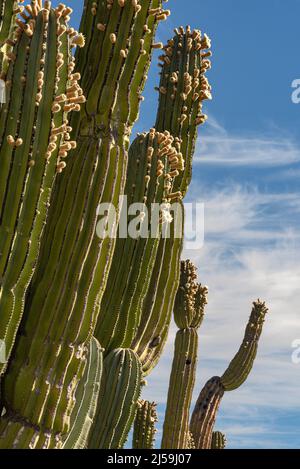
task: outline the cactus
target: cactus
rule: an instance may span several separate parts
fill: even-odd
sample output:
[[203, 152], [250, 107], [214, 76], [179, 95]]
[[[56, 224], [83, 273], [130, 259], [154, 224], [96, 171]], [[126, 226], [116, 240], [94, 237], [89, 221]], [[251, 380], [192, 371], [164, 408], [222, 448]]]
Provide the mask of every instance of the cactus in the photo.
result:
[[213, 431], [212, 438], [211, 449], [217, 450], [221, 450], [226, 448], [226, 442], [227, 444], [226, 436], [222, 433], [218, 431], [214, 432]]
[[[149, 134], [138, 136], [131, 146], [129, 153], [129, 164], [125, 192], [129, 204], [138, 203], [145, 216], [142, 220], [140, 229], [141, 235], [136, 238], [132, 236], [118, 239], [106, 289], [101, 306], [98, 322], [95, 333], [98, 339], [107, 351], [117, 346], [130, 347], [139, 325], [143, 301], [147, 292], [159, 245], [159, 238], [164, 227], [168, 222], [167, 218], [169, 214], [168, 203], [175, 179], [172, 174], [175, 164], [176, 168], [183, 169], [182, 157], [178, 153], [178, 146], [173, 137], [168, 133], [160, 133], [152, 129]], [[155, 226], [155, 214], [151, 212], [152, 204], [158, 204], [159, 210], [160, 223]], [[149, 236], [149, 226], [153, 221], [154, 236]], [[128, 216], [128, 227], [132, 223], [136, 215]]]
[[153, 449], [155, 445], [155, 438], [156, 430], [155, 425], [158, 420], [157, 418], [156, 405], [155, 403], [151, 403], [148, 401], [142, 401], [142, 400], [138, 402], [137, 408], [137, 412], [134, 425], [133, 440], [133, 449]]
[[169, 386], [169, 390], [163, 431], [162, 446], [163, 449], [184, 449], [188, 447], [189, 429], [189, 413], [195, 381], [198, 350], [198, 335], [197, 330], [201, 325], [204, 315], [204, 309], [207, 302], [207, 288], [195, 283], [197, 276], [195, 266], [189, 261], [181, 262], [181, 271], [180, 284], [175, 302], [174, 313], [175, 322], [180, 329], [176, 336], [174, 357]]
[[18, 0], [20, 1], [12, 0], [0, 0], [0, 48], [2, 48], [5, 43], [9, 38], [14, 22], [14, 18], [18, 13], [22, 11], [22, 9], [20, 6], [24, 0]]
[[[174, 182], [173, 193], [175, 197], [171, 208], [174, 212], [174, 223], [170, 226], [171, 233], [169, 238], [161, 239], [155, 264], [141, 315], [141, 321], [132, 345], [141, 358], [145, 374], [149, 374], [158, 362], [165, 345], [171, 320], [174, 302], [179, 282], [180, 264], [180, 259], [182, 248], [182, 236], [177, 236], [182, 229], [184, 220], [180, 220], [179, 214], [184, 212], [181, 202], [187, 191], [191, 178], [191, 169], [198, 126], [205, 122], [206, 117], [202, 112], [203, 101], [211, 97], [211, 88], [205, 75], [210, 66], [210, 62], [208, 58], [211, 54], [208, 50], [211, 46], [209, 38], [198, 30], [192, 31], [188, 26], [185, 31], [182, 27], [175, 30], [175, 37], [168, 42], [164, 49], [164, 53], [160, 56], [161, 64], [161, 80], [159, 88], [159, 104], [155, 128], [159, 131], [169, 131], [180, 143], [180, 150], [185, 163], [184, 171], [179, 173]], [[164, 291], [164, 296], [156, 294]]]
[[141, 366], [138, 358], [135, 353], [128, 349], [116, 349], [109, 354], [104, 361], [103, 385], [100, 390], [99, 401], [101, 404], [98, 408], [91, 431], [91, 436], [89, 440], [89, 448], [93, 449], [108, 448], [119, 449], [123, 447], [130, 429], [134, 420], [137, 404], [139, 398], [142, 378]]
[[[188, 262], [182, 263], [180, 289], [180, 260], [183, 243], [183, 201], [192, 178], [192, 165], [198, 126], [207, 120], [202, 110], [204, 100], [211, 98], [211, 88], [205, 75], [210, 66], [210, 39], [198, 30], [179, 28], [165, 46], [154, 40], [157, 24], [168, 18], [170, 12], [162, 8], [162, 0], [85, 0], [79, 33], [69, 26], [71, 8], [62, 4], [52, 9], [50, 1], [33, 0], [23, 8], [22, 1], [0, 0], [0, 79], [5, 82], [6, 100], [0, 110], [0, 339], [6, 343], [7, 363], [1, 366], [0, 448], [32, 449], [123, 448], [135, 418], [134, 448], [153, 448], [156, 418], [155, 404], [139, 400], [145, 378], [158, 363], [168, 336], [173, 310], [178, 329], [162, 446], [178, 448], [211, 447], [213, 430], [216, 412], [225, 391], [235, 389], [246, 379], [255, 358], [265, 307], [259, 303], [251, 318], [242, 347], [224, 375], [209, 382], [200, 395], [212, 401], [196, 407], [189, 429], [189, 411], [195, 376], [198, 342], [197, 330], [202, 323], [207, 291], [196, 283], [195, 268]], [[158, 110], [154, 129], [140, 135], [130, 144], [130, 135], [137, 118], [153, 49], [162, 49]], [[142, 203], [140, 221], [130, 214], [127, 225], [139, 225], [140, 235], [124, 239], [116, 236], [122, 212], [119, 200], [124, 194], [129, 202]], [[99, 205], [117, 208], [110, 236], [105, 236], [107, 214], [99, 214]], [[154, 237], [142, 237], [157, 215], [146, 216], [153, 203], [160, 204]]]
[[208, 449], [211, 447], [213, 430], [218, 410], [223, 396], [226, 391], [231, 391], [241, 386], [250, 374], [257, 352], [258, 345], [266, 315], [268, 311], [265, 304], [258, 300], [254, 303], [253, 307], [242, 344], [239, 350], [225, 372], [222, 377], [215, 377], [208, 381], [201, 392], [194, 409], [190, 425], [190, 429], [197, 449]]
[[64, 167], [63, 155], [67, 148], [75, 147], [75, 142], [66, 140], [67, 136], [68, 115], [76, 105], [70, 105], [67, 110], [60, 103], [62, 95], [67, 95], [69, 86], [78, 86], [73, 102], [82, 101], [78, 95], [80, 88], [72, 71], [73, 63], [71, 55], [72, 39], [66, 31], [66, 21], [64, 15], [57, 20], [54, 10], [45, 9], [34, 16], [29, 16], [26, 23], [17, 19], [18, 27], [15, 33], [16, 43], [13, 50], [9, 55], [10, 65], [6, 74], [7, 88], [7, 101], [3, 107], [0, 116], [1, 126], [0, 137], [1, 141], [0, 156], [0, 200], [1, 214], [0, 237], [0, 262], [1, 290], [0, 307], [1, 311], [0, 338], [5, 341], [7, 354], [9, 358], [23, 312], [25, 295], [29, 283], [34, 272], [51, 192], [56, 176]]
[[[111, 202], [116, 205], [124, 187], [129, 132], [137, 116], [140, 95], [149, 63], [156, 23], [166, 18], [169, 13], [162, 10], [160, 0], [147, 0], [140, 5], [136, 2], [116, 2], [107, 4], [86, 1], [81, 27], [81, 31], [86, 37], [88, 54], [77, 54], [77, 65], [74, 76], [80, 78], [78, 70], [82, 72], [81, 84], [87, 100], [82, 113], [71, 122], [74, 128], [71, 138], [76, 138], [77, 146], [65, 160], [66, 168], [55, 186], [41, 247], [38, 265], [30, 287], [25, 307], [25, 319], [16, 347], [15, 357], [5, 377], [3, 385], [3, 399], [6, 407], [11, 409], [3, 420], [0, 432], [5, 436], [0, 443], [35, 447], [57, 447], [70, 426], [70, 418], [74, 405], [74, 392], [81, 375], [84, 345], [91, 337], [97, 317], [99, 304], [107, 278], [114, 246], [113, 238], [102, 240], [95, 235], [98, 203]], [[40, 391], [37, 399], [31, 392], [33, 382]], [[22, 424], [24, 420], [35, 429], [27, 432]], [[102, 53], [101, 66], [95, 59], [96, 53]], [[65, 10], [59, 5], [57, 14], [62, 17]], [[25, 440], [19, 440], [19, 432], [27, 436]], [[70, 29], [73, 38], [82, 39]], [[52, 344], [45, 348], [40, 345], [46, 342]], [[99, 48], [99, 40], [104, 43]], [[43, 349], [42, 355], [36, 351]], [[15, 413], [19, 416], [16, 423]], [[118, 34], [112, 33], [118, 29]]]

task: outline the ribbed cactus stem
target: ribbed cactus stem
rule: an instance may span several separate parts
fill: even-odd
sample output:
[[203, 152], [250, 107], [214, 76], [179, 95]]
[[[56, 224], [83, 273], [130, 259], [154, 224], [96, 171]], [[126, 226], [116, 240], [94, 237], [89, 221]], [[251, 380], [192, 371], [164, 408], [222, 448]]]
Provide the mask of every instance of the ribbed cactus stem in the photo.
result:
[[128, 349], [118, 349], [113, 351], [105, 358], [104, 363], [103, 383], [101, 387], [99, 398], [99, 405], [93, 422], [89, 444], [89, 449], [118, 449], [122, 448], [126, 441], [130, 429], [134, 420], [141, 387], [142, 374], [139, 360], [135, 353]]
[[225, 391], [231, 391], [236, 389], [244, 383], [252, 370], [257, 353], [259, 340], [262, 332], [263, 326], [268, 309], [264, 303], [259, 300], [254, 302], [252, 311], [246, 329], [244, 338], [241, 346], [238, 352], [221, 378], [217, 377], [211, 379], [202, 390], [198, 399], [191, 419], [190, 428], [194, 438], [197, 449], [207, 449], [211, 448], [213, 430], [218, 410]]
[[[156, 23], [166, 17], [161, 8], [161, 0], [146, 0], [141, 5], [132, 1], [107, 3], [100, 1], [96, 2], [86, 1], [82, 30], [87, 39], [86, 53], [79, 58], [79, 69], [83, 70], [82, 85], [87, 101], [82, 113], [72, 121], [74, 128], [72, 135], [77, 141], [77, 146], [65, 160], [67, 166], [56, 185], [41, 246], [39, 261], [25, 306], [26, 320], [15, 349], [15, 358], [5, 378], [4, 389], [5, 400], [21, 422], [26, 421], [27, 425], [11, 424], [8, 417], [2, 421], [2, 446], [33, 447], [56, 447], [69, 430], [71, 414], [74, 406], [74, 393], [81, 375], [84, 346], [92, 336], [109, 270], [115, 243], [113, 237], [99, 238], [96, 231], [99, 204], [110, 203], [116, 206], [124, 190], [127, 162], [128, 141], [132, 123], [131, 116], [137, 116], [139, 99], [150, 59]], [[72, 39], [83, 43], [83, 38], [71, 31]], [[106, 26], [105, 32], [98, 27], [102, 19]], [[120, 52], [126, 44], [126, 58]], [[37, 396], [32, 393], [33, 386], [37, 389]], [[25, 436], [22, 440], [18, 436], [19, 431]], [[59, 17], [64, 9], [59, 5]], [[74, 79], [81, 75], [76, 71]]]
[[153, 449], [155, 446], [155, 436], [157, 431], [155, 425], [158, 420], [157, 415], [156, 407], [156, 403], [152, 403], [148, 401], [142, 401], [142, 400], [138, 402], [133, 434], [133, 449]]
[[219, 408], [225, 391], [223, 386], [219, 377], [214, 377], [210, 380], [209, 380], [201, 392], [196, 403], [191, 420], [190, 429], [197, 449], [210, 449], [211, 447], [212, 435]]
[[[25, 0], [18, 0], [20, 1], [12, 0], [0, 0], [0, 50], [2, 47], [9, 38], [14, 21], [14, 17], [19, 13], [23, 11], [23, 7], [21, 5]], [[1, 72], [1, 65], [0, 70]]]
[[189, 261], [183, 261], [181, 264], [181, 272], [180, 283], [175, 302], [174, 315], [177, 326], [180, 328], [176, 336], [174, 356], [170, 380], [166, 412], [163, 430], [162, 449], [183, 449], [188, 448], [189, 432], [190, 407], [194, 388], [196, 373], [198, 350], [198, 334], [197, 330], [200, 326], [202, 322], [204, 314], [204, 309], [207, 302], [207, 289], [196, 283], [197, 276], [195, 266]]
[[212, 435], [212, 440], [211, 449], [216, 450], [222, 450], [226, 448], [227, 440], [226, 441], [226, 436], [222, 433], [218, 431], [214, 431]]
[[162, 444], [162, 449], [182, 449], [187, 448], [187, 441], [189, 426], [189, 412], [192, 396], [195, 380], [195, 375], [197, 362], [198, 336], [196, 329], [185, 329], [176, 333], [175, 349], [171, 375], [170, 379], [167, 406], [164, 424]]
[[[5, 342], [7, 358], [9, 358], [24, 308], [25, 294], [35, 268], [52, 189], [54, 182], [65, 167], [64, 157], [77, 144], [69, 139], [68, 114], [74, 110], [80, 110], [80, 104], [84, 101], [76, 76], [72, 72], [74, 65], [71, 52], [73, 38], [68, 34], [65, 16], [57, 18], [55, 10], [49, 10], [45, 8], [28, 17], [27, 21], [16, 20], [18, 25], [15, 33], [16, 43], [8, 58], [10, 64], [5, 77], [7, 93], [6, 102], [0, 112], [0, 273], [1, 280], [0, 293], [0, 338]], [[71, 98], [68, 89], [76, 84], [77, 90]], [[5, 368], [0, 365], [0, 373]]]
[[179, 329], [193, 328], [198, 329], [201, 325], [204, 317], [205, 307], [207, 304], [207, 297], [208, 291], [207, 287], [201, 285], [196, 282], [197, 278], [197, 270], [193, 263], [189, 260], [181, 262], [181, 270], [180, 283], [175, 301], [174, 310], [174, 319]]
[[254, 303], [250, 318], [246, 328], [244, 339], [239, 350], [225, 372], [221, 378], [222, 383], [226, 391], [231, 391], [240, 387], [247, 379], [252, 369], [257, 354], [258, 346], [266, 316], [268, 310], [265, 304], [259, 300]]
[[[125, 191], [126, 200], [124, 211], [126, 218], [128, 208], [134, 204], [138, 204], [140, 214], [129, 215], [125, 227], [127, 231], [124, 238], [118, 238], [106, 290], [102, 302], [95, 335], [107, 351], [117, 347], [130, 346], [138, 328], [144, 299], [147, 292], [157, 253], [160, 238], [164, 229], [172, 222], [172, 214], [169, 210], [169, 198], [177, 175], [183, 170], [184, 164], [178, 151], [178, 144], [168, 132], [160, 133], [152, 129], [148, 134], [138, 136], [130, 147], [129, 154], [129, 163]], [[130, 232], [130, 228], [136, 228], [136, 233]]]
[[192, 171], [192, 163], [197, 135], [197, 127], [205, 122], [208, 117], [202, 112], [204, 100], [211, 99], [211, 88], [205, 75], [211, 67], [209, 58], [211, 54], [209, 50], [211, 46], [210, 40], [206, 34], [202, 35], [199, 30], [192, 30], [189, 26], [185, 29], [181, 27], [176, 29], [174, 38], [168, 41], [160, 58], [161, 62], [161, 78], [158, 90], [160, 97], [156, 125], [156, 129], [160, 131], [167, 130], [175, 137], [181, 138], [181, 150], [186, 163], [184, 172], [177, 182], [177, 190], [181, 190], [184, 196], [191, 181]]

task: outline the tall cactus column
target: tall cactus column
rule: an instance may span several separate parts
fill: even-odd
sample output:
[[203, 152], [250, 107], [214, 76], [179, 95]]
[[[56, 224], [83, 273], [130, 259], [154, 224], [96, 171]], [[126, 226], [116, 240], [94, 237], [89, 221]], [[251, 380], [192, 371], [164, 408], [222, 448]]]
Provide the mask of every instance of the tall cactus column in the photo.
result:
[[[74, 130], [72, 134], [77, 140], [77, 146], [64, 161], [65, 170], [57, 184], [51, 202], [47, 226], [43, 237], [38, 265], [25, 306], [26, 321], [22, 323], [22, 329], [15, 348], [15, 357], [5, 377], [3, 388], [3, 399], [8, 412], [1, 422], [0, 447], [47, 448], [59, 446], [70, 426], [70, 417], [74, 404], [74, 393], [82, 373], [82, 362], [85, 356], [85, 345], [92, 335], [114, 248], [114, 239], [99, 239], [96, 233], [97, 215], [99, 202], [117, 204], [119, 196], [124, 190], [127, 161], [128, 140], [132, 125], [137, 116], [142, 88], [150, 61], [153, 39], [157, 22], [168, 17], [161, 8], [161, 0], [147, 0], [140, 4], [136, 2], [93, 2], [86, 0], [81, 30], [87, 37], [86, 53], [77, 56], [78, 68], [82, 70], [82, 87], [87, 100], [84, 110], [78, 118], [73, 120]], [[77, 70], [73, 77], [79, 79], [80, 75]], [[70, 29], [70, 34], [79, 40], [76, 34]], [[77, 87], [75, 82], [71, 92], [76, 92]]]
[[257, 354], [259, 339], [260, 339], [266, 315], [268, 311], [265, 304], [258, 300], [254, 303], [253, 307], [242, 344], [239, 350], [225, 372], [222, 377], [215, 377], [208, 381], [202, 390], [195, 406], [190, 425], [190, 429], [197, 449], [210, 449], [212, 445], [212, 436], [218, 410], [225, 392], [234, 390], [240, 387], [247, 379], [252, 369]]
[[[71, 53], [73, 39], [67, 32], [67, 21], [64, 15], [57, 17], [56, 11], [45, 8], [40, 12], [30, 9], [24, 20], [17, 19], [17, 27], [14, 33], [15, 43], [12, 52], [8, 53], [9, 67], [5, 76], [7, 92], [6, 102], [0, 113], [0, 273], [1, 280], [0, 291], [0, 339], [5, 342], [7, 358], [9, 358], [21, 318], [23, 313], [25, 294], [35, 268], [52, 189], [57, 173], [61, 172], [65, 166], [64, 155], [77, 144], [69, 139], [68, 128], [68, 114], [74, 110], [80, 110], [81, 90], [72, 71], [74, 65]], [[77, 90], [72, 97], [72, 104], [61, 105], [62, 97], [69, 98], [69, 88], [75, 86]], [[1, 364], [0, 373], [5, 368]]]
[[[187, 191], [191, 179], [192, 163], [199, 125], [203, 124], [207, 118], [202, 112], [204, 100], [211, 99], [211, 88], [206, 77], [206, 72], [211, 66], [209, 58], [211, 54], [209, 50], [211, 46], [209, 38], [198, 30], [192, 31], [190, 27], [184, 28], [175, 29], [175, 37], [167, 42], [160, 57], [161, 77], [159, 90], [159, 105], [155, 127], [157, 131], [163, 132], [167, 131], [179, 142], [181, 155], [184, 161], [184, 170], [177, 176], [174, 184], [172, 197], [169, 201], [173, 219], [171, 226], [170, 235], [167, 239], [161, 239], [156, 260], [143, 307], [140, 326], [137, 332], [132, 345], [142, 360], [144, 372], [148, 374], [158, 362], [166, 342], [170, 324], [174, 302], [179, 282], [180, 264], [183, 236], [184, 209], [182, 201]], [[164, 292], [163, 296], [156, 292]]]
[[175, 302], [174, 312], [175, 322], [180, 329], [176, 336], [174, 356], [169, 386], [169, 390], [163, 432], [162, 445], [162, 449], [183, 449], [188, 448], [189, 432], [189, 414], [195, 380], [197, 363], [198, 349], [198, 335], [197, 330], [200, 326], [202, 322], [204, 314], [204, 309], [207, 302], [207, 288], [199, 285], [195, 282], [197, 277], [194, 265], [189, 261], [181, 262], [181, 273], [180, 284]]
[[14, 20], [14, 16], [23, 10], [20, 6], [25, 0], [18, 0], [20, 1], [12, 0], [0, 0], [0, 49], [9, 37], [13, 24]]
[[[137, 228], [135, 233], [130, 233], [130, 228], [138, 214], [129, 215], [125, 228], [127, 229], [126, 237], [117, 239], [116, 247], [105, 293], [102, 301], [95, 335], [108, 352], [113, 348], [130, 346], [139, 326], [143, 302], [146, 294], [153, 269], [162, 232], [170, 222], [171, 215], [168, 210], [168, 199], [172, 193], [176, 178], [184, 168], [182, 157], [178, 149], [178, 144], [168, 132], [160, 133], [153, 129], [147, 134], [139, 135], [134, 141], [129, 150], [129, 164], [125, 189], [126, 203], [125, 212], [134, 204], [138, 204], [142, 217], [141, 222], [136, 222]], [[158, 213], [153, 212], [153, 204], [157, 204]]]

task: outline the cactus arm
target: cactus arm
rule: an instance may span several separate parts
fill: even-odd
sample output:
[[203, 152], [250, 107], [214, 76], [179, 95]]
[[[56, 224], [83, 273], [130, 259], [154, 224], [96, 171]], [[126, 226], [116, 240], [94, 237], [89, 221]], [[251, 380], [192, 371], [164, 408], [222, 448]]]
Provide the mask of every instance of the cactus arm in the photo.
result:
[[213, 432], [212, 437], [211, 449], [216, 450], [222, 450], [226, 448], [226, 444], [227, 442], [226, 437], [223, 433], [216, 431], [217, 432]]
[[0, 0], [0, 49], [9, 37], [11, 30], [11, 28], [14, 22], [14, 17], [21, 9], [19, 5], [22, 4], [24, 0], [19, 1], [13, 0]]
[[180, 330], [178, 331], [176, 336], [174, 357], [172, 366], [164, 425], [163, 429], [162, 446], [163, 449], [184, 449], [188, 447], [189, 431], [189, 415], [191, 402], [195, 383], [198, 352], [198, 329], [202, 322], [204, 314], [204, 309], [207, 302], [207, 289], [196, 283], [197, 276], [195, 266], [189, 261], [181, 261], [181, 269], [180, 282], [176, 297], [174, 309], [174, 315], [175, 321]]
[[[157, 133], [153, 129], [147, 137], [139, 136], [132, 145], [129, 154], [129, 168], [125, 192], [129, 204], [139, 202], [150, 215], [150, 219], [144, 219], [144, 227], [147, 233], [147, 239], [140, 237], [133, 239], [130, 235], [126, 240], [118, 239], [108, 282], [108, 287], [103, 298], [101, 309], [96, 331], [97, 337], [107, 350], [115, 346], [130, 346], [140, 321], [140, 317], [143, 300], [147, 291], [156, 256], [159, 240], [158, 236], [153, 238], [149, 231], [148, 222], [151, 223], [151, 214], [152, 202], [160, 205], [166, 202], [168, 194], [172, 191], [173, 181], [170, 177], [171, 166], [168, 160], [176, 154], [176, 149], [173, 145], [173, 138], [168, 135]], [[161, 222], [157, 228], [157, 236], [161, 230]], [[129, 223], [133, 217], [129, 217]]]
[[210, 449], [211, 447], [212, 435], [218, 411], [225, 391], [223, 386], [219, 377], [215, 377], [209, 380], [201, 392], [197, 401], [191, 418], [190, 429], [197, 449]]
[[246, 328], [244, 339], [240, 348], [225, 372], [221, 378], [222, 383], [226, 391], [231, 391], [240, 387], [247, 379], [252, 369], [257, 353], [259, 341], [261, 336], [266, 315], [268, 311], [265, 304], [259, 300], [254, 303], [250, 318]]
[[140, 393], [142, 375], [140, 363], [136, 354], [129, 349], [118, 349], [113, 351], [105, 358], [104, 363], [103, 386], [102, 384], [99, 399], [102, 404], [98, 408], [92, 428], [89, 443], [89, 449], [121, 449], [125, 443], [129, 431], [133, 422]]
[[238, 352], [221, 378], [212, 378], [205, 386], [201, 392], [196, 404], [191, 420], [190, 429], [195, 441], [197, 449], [209, 449], [211, 446], [212, 435], [218, 409], [225, 391], [231, 391], [236, 389], [243, 384], [251, 372], [257, 352], [259, 339], [260, 339], [265, 319], [268, 309], [264, 303], [259, 300], [254, 302], [250, 318], [246, 327], [245, 335], [241, 346]]
[[[11, 95], [0, 116], [7, 114], [7, 121], [4, 125], [0, 150], [1, 158], [1, 177], [3, 181], [0, 194], [2, 217], [0, 229], [0, 247], [1, 251], [0, 266], [2, 281], [0, 305], [1, 309], [0, 332], [1, 338], [5, 340], [8, 357], [11, 351], [24, 308], [24, 297], [33, 272], [38, 254], [40, 241], [47, 213], [47, 207], [60, 160], [60, 149], [64, 142], [63, 137], [58, 136], [55, 145], [52, 139], [51, 128], [55, 129], [63, 125], [63, 119], [67, 120], [67, 114], [62, 111], [53, 112], [57, 96], [66, 91], [69, 73], [68, 69], [70, 44], [66, 33], [59, 37], [61, 46], [58, 51], [57, 22], [53, 12], [49, 14], [49, 28], [47, 36], [45, 30], [46, 20], [44, 14], [40, 13], [37, 18], [32, 38], [24, 33], [20, 39], [20, 45], [16, 45], [16, 63], [12, 63], [7, 75], [12, 85]], [[57, 56], [58, 52], [64, 57], [65, 63], [56, 71]], [[9, 144], [8, 137], [14, 135], [15, 142], [23, 142], [18, 146]], [[13, 129], [9, 122], [15, 112], [17, 125]], [[30, 46], [26, 57], [18, 52], [27, 46]], [[51, 144], [51, 158], [45, 157]], [[46, 62], [42, 68], [41, 61]], [[13, 99], [19, 94], [20, 98]], [[20, 92], [20, 82], [22, 87]]]
[[187, 437], [189, 425], [189, 410], [191, 402], [195, 379], [195, 374], [197, 362], [198, 338], [197, 330], [191, 329], [185, 329], [178, 332], [176, 336], [174, 358], [172, 367], [164, 426], [162, 444], [162, 449], [185, 449], [187, 446]]
[[[156, 125], [157, 132], [169, 131], [174, 138], [179, 139], [181, 152], [185, 163], [185, 169], [176, 179], [173, 188], [174, 192], [180, 192], [182, 199], [185, 195], [191, 178], [191, 168], [198, 125], [205, 123], [205, 117], [202, 113], [202, 105], [206, 92], [211, 90], [205, 75], [206, 67], [203, 57], [210, 45], [206, 36], [202, 37], [198, 31], [192, 32], [189, 27], [185, 31], [182, 27], [176, 31], [176, 36], [164, 48], [164, 53], [161, 57], [163, 63], [159, 90], [160, 94]], [[158, 252], [158, 263], [163, 265], [170, 264], [170, 258], [174, 269], [167, 283], [165, 275], [160, 278], [159, 272], [163, 273], [158, 265], [153, 271], [149, 292], [146, 298], [141, 318], [141, 324], [133, 343], [144, 364], [144, 372], [149, 373], [156, 364], [162, 352], [167, 338], [173, 306], [179, 280], [179, 265], [182, 248], [182, 241], [169, 239], [160, 241], [160, 246]], [[166, 305], [162, 307], [160, 302], [155, 293], [156, 289], [165, 292]], [[150, 347], [159, 337], [159, 344], [155, 347]], [[175, 78], [175, 83], [171, 78]]]
[[71, 429], [63, 445], [63, 449], [83, 449], [87, 447], [89, 433], [95, 416], [101, 383], [103, 367], [103, 350], [98, 341], [94, 338], [92, 338], [89, 347], [88, 357], [84, 374], [78, 386], [76, 393], [76, 405], [72, 414], [71, 425]]
[[138, 402], [133, 434], [133, 449], [154, 449], [155, 445], [155, 436], [156, 432], [155, 423], [158, 421], [157, 416], [156, 408], [156, 404], [141, 400]]

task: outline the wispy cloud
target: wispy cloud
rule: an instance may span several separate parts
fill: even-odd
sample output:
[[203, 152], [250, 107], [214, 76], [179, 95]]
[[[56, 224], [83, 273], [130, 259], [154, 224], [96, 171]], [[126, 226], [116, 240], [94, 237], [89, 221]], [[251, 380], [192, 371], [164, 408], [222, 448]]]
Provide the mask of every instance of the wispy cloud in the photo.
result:
[[237, 135], [229, 133], [223, 126], [214, 119], [211, 116], [204, 131], [204, 138], [199, 139], [197, 146], [196, 153], [195, 164], [199, 163], [211, 165], [271, 167], [285, 166], [292, 163], [296, 163], [300, 161], [300, 149], [296, 142], [289, 136], [277, 129], [272, 131], [267, 137], [263, 135]]

